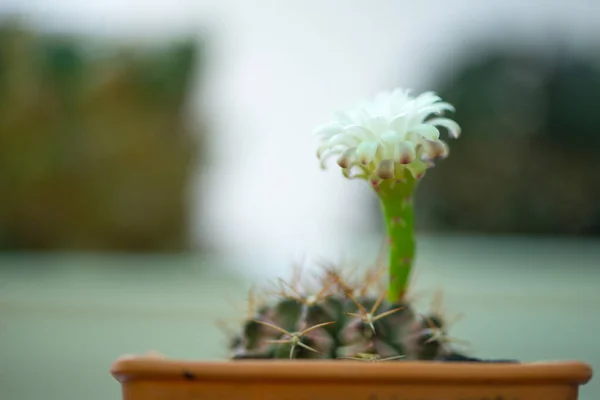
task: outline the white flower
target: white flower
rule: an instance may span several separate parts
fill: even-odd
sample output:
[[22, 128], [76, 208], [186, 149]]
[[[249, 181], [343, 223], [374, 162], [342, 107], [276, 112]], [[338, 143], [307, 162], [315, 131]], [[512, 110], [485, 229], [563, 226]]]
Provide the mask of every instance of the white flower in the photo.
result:
[[[446, 111], [454, 111], [454, 107], [446, 102], [433, 92], [425, 92], [415, 97], [410, 95], [410, 90], [397, 89], [378, 94], [372, 102], [364, 101], [349, 109], [335, 113], [333, 121], [316, 129], [315, 133], [321, 137], [322, 143], [317, 152], [323, 166], [329, 156], [338, 156], [337, 162], [346, 177], [352, 178], [357, 177], [367, 179], [402, 179], [405, 168], [416, 178], [420, 178], [428, 167], [433, 166], [433, 160], [437, 158], [446, 158], [449, 150], [447, 144], [440, 139], [439, 127], [444, 127], [452, 138], [458, 138], [460, 134], [460, 127], [455, 121], [441, 116]], [[357, 173], [351, 176], [352, 169]]]

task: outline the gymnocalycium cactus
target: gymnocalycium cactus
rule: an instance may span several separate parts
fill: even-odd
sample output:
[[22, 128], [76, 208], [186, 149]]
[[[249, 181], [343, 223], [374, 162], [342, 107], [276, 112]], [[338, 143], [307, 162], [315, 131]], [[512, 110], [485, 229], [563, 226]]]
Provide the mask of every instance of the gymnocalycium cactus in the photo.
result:
[[[299, 279], [288, 283], [281, 280], [275, 294], [280, 301], [253, 309], [245, 322], [242, 331], [231, 343], [234, 358], [335, 358], [369, 360], [408, 359], [430, 360], [445, 358], [452, 354], [447, 333], [447, 323], [437, 309], [426, 315], [416, 313], [406, 295], [415, 253], [413, 197], [419, 182], [437, 158], [446, 158], [449, 152], [448, 145], [440, 139], [439, 127], [444, 127], [452, 138], [458, 138], [460, 130], [459, 124], [441, 115], [446, 111], [454, 111], [454, 107], [432, 92], [426, 92], [414, 97], [409, 90], [397, 89], [379, 94], [373, 101], [363, 101], [348, 110], [336, 113], [332, 122], [317, 128], [316, 133], [323, 141], [317, 152], [323, 168], [329, 156], [337, 156], [337, 163], [347, 179], [359, 178], [367, 180], [381, 201], [387, 228], [389, 264], [370, 271], [353, 284], [339, 268], [326, 267], [318, 280], [319, 287], [310, 295], [302, 288]], [[388, 288], [379, 286], [387, 273]]]

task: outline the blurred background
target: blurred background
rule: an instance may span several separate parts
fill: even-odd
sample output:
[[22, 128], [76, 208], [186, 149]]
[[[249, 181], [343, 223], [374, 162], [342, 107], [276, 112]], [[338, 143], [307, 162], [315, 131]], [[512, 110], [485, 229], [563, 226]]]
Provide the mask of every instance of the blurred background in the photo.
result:
[[[122, 354], [155, 350], [175, 358], [212, 359], [227, 357], [227, 337], [216, 320], [224, 315], [230, 323], [245, 313], [244, 301], [249, 285], [289, 274], [293, 261], [322, 259], [373, 262], [384, 234], [376, 199], [364, 182], [344, 180], [336, 167], [324, 172], [317, 165], [313, 127], [325, 122], [334, 110], [396, 86], [435, 91], [454, 105], [464, 134], [451, 144], [451, 156], [429, 172], [417, 194], [418, 255], [415, 285], [427, 293], [441, 287], [449, 311], [466, 315], [453, 329], [453, 335], [470, 341], [472, 355], [525, 360], [582, 359], [600, 369], [600, 349], [590, 332], [600, 328], [600, 158], [600, 115], [597, 109], [600, 90], [600, 3], [592, 1], [431, 1], [212, 1], [206, 0], [77, 2], [72, 0], [0, 1], [0, 398], [5, 399], [119, 399], [120, 388], [107, 372], [112, 362]], [[600, 384], [594, 380], [581, 390], [583, 400], [600, 397]]]

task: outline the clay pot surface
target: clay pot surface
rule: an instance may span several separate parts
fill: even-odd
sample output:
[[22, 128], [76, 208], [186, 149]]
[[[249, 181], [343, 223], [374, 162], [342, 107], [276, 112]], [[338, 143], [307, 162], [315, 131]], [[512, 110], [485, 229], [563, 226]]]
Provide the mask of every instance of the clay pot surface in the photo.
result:
[[577, 400], [579, 386], [585, 384], [592, 376], [591, 366], [581, 362], [547, 362], [512, 364], [393, 361], [377, 362], [342, 360], [294, 360], [184, 361], [162, 357], [122, 357], [114, 363], [111, 369], [112, 375], [122, 384], [123, 400], [195, 400], [205, 399], [252, 400]]

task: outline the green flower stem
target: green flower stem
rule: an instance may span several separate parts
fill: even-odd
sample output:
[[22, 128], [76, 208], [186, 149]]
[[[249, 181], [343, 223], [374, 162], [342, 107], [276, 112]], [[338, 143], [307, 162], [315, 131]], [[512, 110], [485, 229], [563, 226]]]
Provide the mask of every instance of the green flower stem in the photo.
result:
[[399, 303], [403, 298], [408, 286], [415, 253], [413, 195], [418, 182], [410, 174], [406, 174], [406, 179], [395, 181], [385, 181], [374, 188], [381, 200], [384, 215], [387, 229], [389, 249], [389, 285], [388, 298], [390, 302]]

